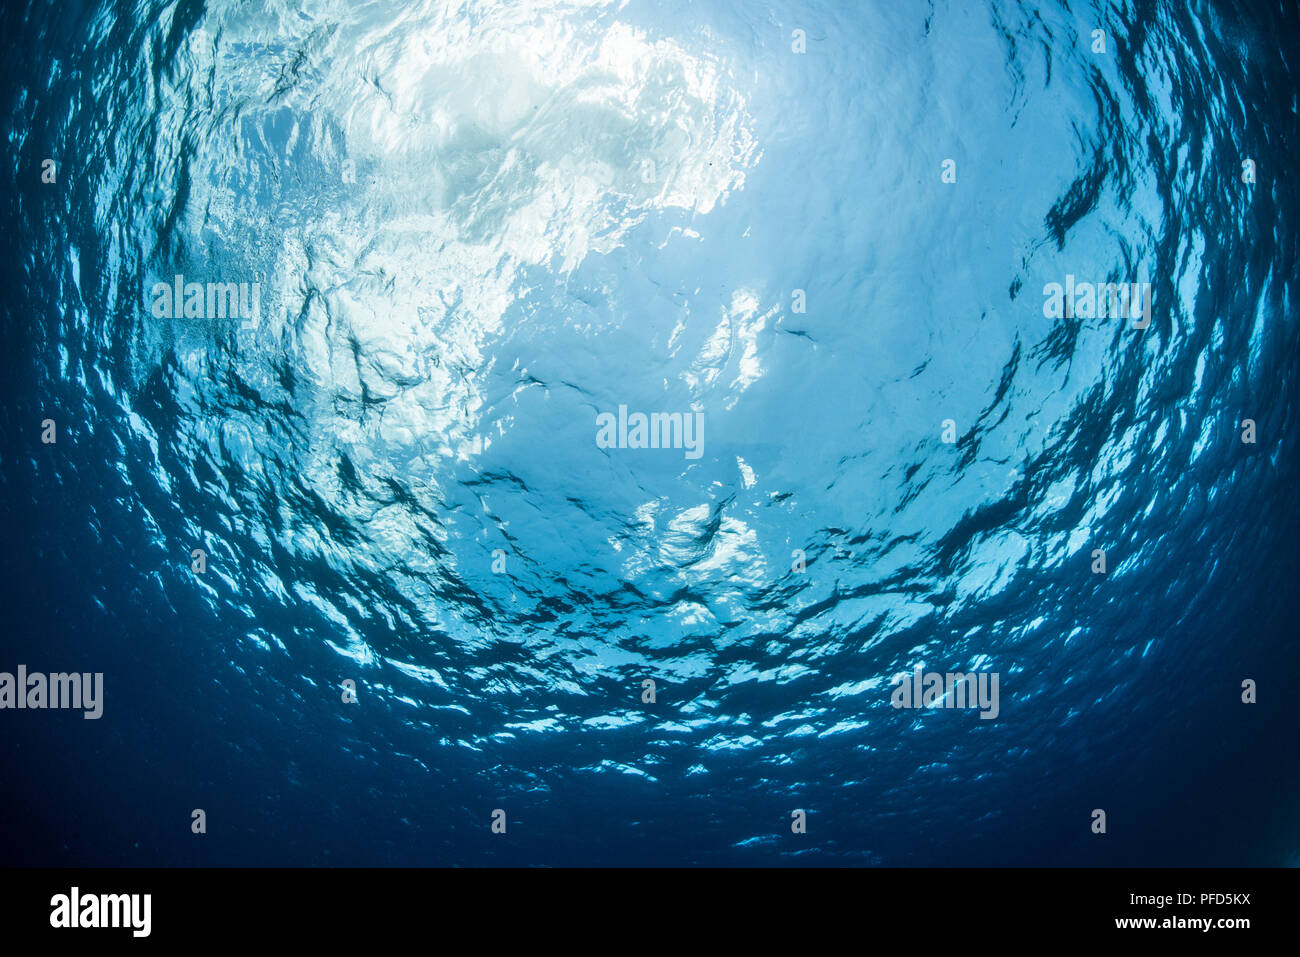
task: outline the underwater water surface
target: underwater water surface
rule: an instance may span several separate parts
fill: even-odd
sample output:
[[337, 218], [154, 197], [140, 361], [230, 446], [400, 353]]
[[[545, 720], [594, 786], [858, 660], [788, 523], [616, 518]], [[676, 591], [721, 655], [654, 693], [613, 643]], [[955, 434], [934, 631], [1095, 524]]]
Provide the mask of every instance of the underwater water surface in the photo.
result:
[[[44, 2], [5, 8], [3, 244], [1, 670], [103, 672], [103, 716], [32, 710], [0, 712], [0, 861], [23, 864], [734, 865], [1283, 865], [1300, 856], [1297, 755], [1297, 312], [1300, 13], [1294, 3], [832, 2]], [[893, 706], [897, 674], [997, 673], [998, 712]], [[1052, 308], [1050, 286], [1148, 284], [1148, 319]], [[678, 413], [694, 442], [649, 449], [600, 440], [600, 415]], [[188, 284], [244, 284], [218, 314]]]

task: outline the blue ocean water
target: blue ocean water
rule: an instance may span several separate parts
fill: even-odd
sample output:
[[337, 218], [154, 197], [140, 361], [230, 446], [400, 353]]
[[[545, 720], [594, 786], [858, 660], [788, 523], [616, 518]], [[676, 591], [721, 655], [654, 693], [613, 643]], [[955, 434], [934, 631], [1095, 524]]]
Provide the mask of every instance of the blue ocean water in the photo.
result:
[[[0, 710], [0, 862], [25, 864], [740, 865], [1293, 865], [1300, 857], [1296, 716], [1297, 535], [1297, 80], [1300, 16], [1295, 3], [564, 2], [32, 3], [5, 9], [3, 311], [1, 670], [103, 672], [104, 712]], [[1000, 712], [892, 707], [893, 677], [916, 670], [999, 674]], [[601, 447], [596, 418], [620, 409], [699, 416], [700, 450]], [[1069, 282], [1151, 284], [1150, 321], [1049, 312], [1045, 288]], [[177, 274], [186, 282], [258, 285], [254, 318], [158, 306]]]

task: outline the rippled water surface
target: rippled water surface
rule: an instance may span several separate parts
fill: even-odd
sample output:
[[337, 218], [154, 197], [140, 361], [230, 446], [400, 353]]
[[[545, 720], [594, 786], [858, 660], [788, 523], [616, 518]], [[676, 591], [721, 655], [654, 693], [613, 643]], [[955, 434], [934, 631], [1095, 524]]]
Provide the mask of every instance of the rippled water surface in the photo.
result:
[[[3, 248], [3, 669], [104, 671], [105, 714], [0, 713], [5, 860], [36, 863], [717, 864], [1276, 864], [1296, 862], [1297, 492], [1297, 82], [1300, 18], [1294, 3], [559, 2], [29, 3], [5, 11]], [[1000, 674], [1000, 714], [890, 707], [893, 676], [916, 669]], [[702, 450], [601, 448], [595, 422], [618, 408], [700, 414]], [[1045, 285], [1074, 282], [1151, 283], [1150, 322], [1045, 314]], [[185, 282], [259, 284], [255, 319], [158, 310], [155, 285]], [[208, 834], [190, 834], [191, 808], [206, 809]], [[1242, 704], [1243, 680], [1259, 682], [1258, 704]], [[807, 834], [791, 833], [792, 810], [807, 810]]]

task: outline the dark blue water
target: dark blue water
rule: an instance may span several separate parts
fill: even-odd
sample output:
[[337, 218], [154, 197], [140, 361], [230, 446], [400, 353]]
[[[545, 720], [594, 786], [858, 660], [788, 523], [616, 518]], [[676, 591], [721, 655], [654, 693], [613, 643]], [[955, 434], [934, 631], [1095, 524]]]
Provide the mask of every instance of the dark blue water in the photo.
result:
[[[73, 3], [10, 4], [4, 16], [0, 401], [0, 671], [103, 672], [105, 713], [0, 709], [0, 862], [27, 864], [1295, 864], [1300, 858], [1295, 685], [1300, 672], [1297, 271], [1300, 15], [1294, 3], [389, 3]], [[914, 670], [999, 674], [999, 714], [891, 706], [892, 677]], [[702, 420], [700, 451], [601, 447], [596, 416], [620, 407]], [[1076, 281], [1151, 284], [1150, 324], [1082, 308], [1052, 316], [1046, 287]], [[157, 283], [258, 283], [255, 318], [157, 308]]]

